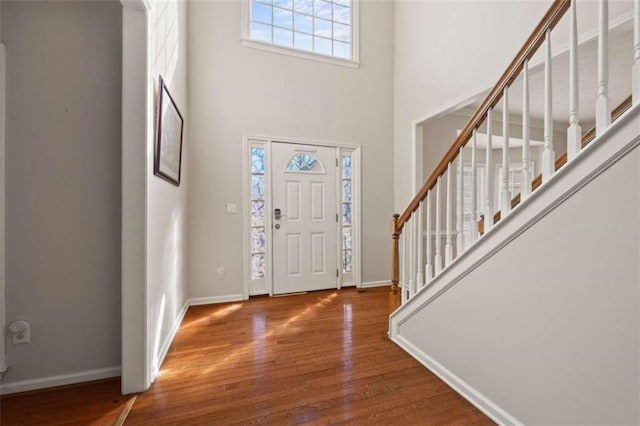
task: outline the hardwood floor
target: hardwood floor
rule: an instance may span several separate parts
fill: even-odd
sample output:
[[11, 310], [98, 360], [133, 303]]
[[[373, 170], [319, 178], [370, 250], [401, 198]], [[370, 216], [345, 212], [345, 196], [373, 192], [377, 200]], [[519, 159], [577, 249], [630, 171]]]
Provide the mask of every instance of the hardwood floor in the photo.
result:
[[116, 421], [123, 407], [132, 397], [120, 395], [120, 379], [111, 379], [92, 383], [65, 387], [58, 389], [26, 393], [19, 395], [11, 395], [0, 400], [0, 425], [80, 425], [111, 426]]
[[275, 298], [258, 298], [245, 302], [193, 307], [189, 309], [157, 379], [149, 390], [138, 397], [125, 424], [268, 424], [283, 425], [305, 423], [319, 424], [340, 423], [365, 424], [492, 424], [490, 420], [412, 358], [387, 339], [389, 290], [385, 287], [359, 292], [355, 289], [315, 292], [304, 295]]

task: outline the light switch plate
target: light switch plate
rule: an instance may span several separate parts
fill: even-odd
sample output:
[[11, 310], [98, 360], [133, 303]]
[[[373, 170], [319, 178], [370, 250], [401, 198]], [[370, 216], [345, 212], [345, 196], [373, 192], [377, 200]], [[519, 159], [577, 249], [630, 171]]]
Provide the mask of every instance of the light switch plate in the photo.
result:
[[237, 205], [234, 203], [226, 203], [225, 205], [226, 213], [230, 214], [234, 214], [237, 213]]

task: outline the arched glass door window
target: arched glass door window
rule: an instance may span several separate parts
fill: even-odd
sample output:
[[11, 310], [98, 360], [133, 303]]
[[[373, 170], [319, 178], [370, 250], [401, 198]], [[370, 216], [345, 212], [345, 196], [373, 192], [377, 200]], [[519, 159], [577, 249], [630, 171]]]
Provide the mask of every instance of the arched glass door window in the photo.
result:
[[308, 153], [297, 153], [290, 158], [287, 163], [285, 170], [285, 172], [290, 173], [302, 173], [321, 174], [325, 174], [325, 168], [321, 161], [314, 156]]

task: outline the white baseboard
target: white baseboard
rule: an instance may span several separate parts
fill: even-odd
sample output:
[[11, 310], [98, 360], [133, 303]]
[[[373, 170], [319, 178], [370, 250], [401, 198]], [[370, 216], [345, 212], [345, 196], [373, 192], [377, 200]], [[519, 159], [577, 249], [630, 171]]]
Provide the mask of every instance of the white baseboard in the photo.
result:
[[393, 341], [443, 381], [454, 390], [494, 421], [501, 425], [521, 425], [522, 423], [490, 399], [469, 384], [408, 341], [401, 336], [392, 336], [391, 340]]
[[185, 300], [185, 301], [181, 310], [177, 316], [175, 321], [170, 331], [161, 346], [158, 357], [158, 371], [152, 371], [151, 378], [151, 383], [154, 382], [159, 370], [162, 365], [170, 347], [178, 331], [186, 313], [189, 306], [189, 300]]
[[369, 288], [378, 287], [389, 286], [391, 285], [390, 281], [386, 280], [382, 281], [375, 281], [365, 282], [361, 283], [361, 288]]
[[231, 294], [229, 295], [218, 296], [206, 297], [194, 298], [188, 299], [189, 306], [193, 306], [209, 304], [214, 304], [230, 302], [243, 301], [245, 296], [242, 294]]
[[4, 395], [9, 394], [66, 385], [121, 376], [121, 367], [117, 367], [113, 367], [101, 369], [91, 370], [69, 374], [52, 376], [15, 382], [3, 383], [0, 387], [0, 394]]

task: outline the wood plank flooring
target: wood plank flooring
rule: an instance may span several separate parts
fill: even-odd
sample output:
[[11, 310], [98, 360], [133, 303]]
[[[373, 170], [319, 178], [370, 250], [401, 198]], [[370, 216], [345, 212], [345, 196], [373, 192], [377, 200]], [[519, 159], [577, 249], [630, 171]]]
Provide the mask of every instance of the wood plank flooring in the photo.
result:
[[64, 387], [57, 389], [5, 396], [0, 401], [0, 425], [82, 425], [109, 426], [114, 424], [124, 406], [132, 396], [120, 396], [120, 378]]
[[193, 307], [189, 309], [157, 379], [150, 389], [138, 397], [125, 424], [271, 424], [275, 425], [348, 423], [355, 424], [492, 424], [490, 420], [412, 358], [387, 339], [389, 289], [385, 287], [359, 292], [355, 289], [315, 292], [304, 295], [276, 298], [258, 298], [245, 302]]

